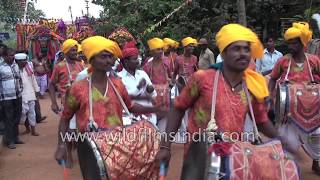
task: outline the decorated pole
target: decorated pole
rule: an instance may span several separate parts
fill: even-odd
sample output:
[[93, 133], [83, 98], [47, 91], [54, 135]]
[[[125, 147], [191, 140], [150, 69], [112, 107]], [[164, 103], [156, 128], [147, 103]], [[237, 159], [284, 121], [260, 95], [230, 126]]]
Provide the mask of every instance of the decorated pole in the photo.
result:
[[145, 30], [142, 35], [146, 35], [144, 34], [149, 33], [155, 30], [155, 28], [159, 27], [160, 26], [165, 22], [177, 12], [183, 8], [184, 7], [192, 3], [192, 0], [186, 0], [185, 2], [175, 9], [161, 20], [157, 23]]
[[23, 24], [26, 24], [26, 20], [28, 7], [29, 0], [26, 0], [25, 3], [24, 13], [23, 20]]

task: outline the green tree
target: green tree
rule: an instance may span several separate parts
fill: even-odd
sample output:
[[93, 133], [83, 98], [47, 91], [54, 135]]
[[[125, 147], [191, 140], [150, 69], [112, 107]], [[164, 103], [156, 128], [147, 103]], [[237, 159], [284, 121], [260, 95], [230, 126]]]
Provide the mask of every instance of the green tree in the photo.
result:
[[[4, 22], [5, 24], [5, 29], [11, 29], [15, 24], [23, 19], [24, 8], [23, 10], [20, 3], [20, 0], [0, 0], [0, 22]], [[33, 21], [38, 21], [41, 17], [42, 19], [45, 15], [43, 11], [35, 9], [33, 2], [34, 1], [30, 1], [28, 4], [27, 19], [29, 19]]]
[[[138, 36], [145, 41], [149, 38], [155, 36], [164, 37], [168, 36], [173, 38], [179, 40], [186, 36], [193, 36], [198, 38], [205, 37], [214, 41], [215, 33], [225, 24], [235, 22], [239, 23], [239, 11], [238, 6], [239, 0], [195, 0], [188, 6], [184, 7], [160, 26], [147, 33], [142, 35], [142, 33], [160, 20], [184, 2], [186, 0], [95, 0], [93, 2], [104, 7], [104, 12], [100, 15], [103, 22], [95, 27], [100, 34], [110, 34], [116, 28], [122, 26], [126, 27], [133, 35]], [[282, 37], [282, 26], [283, 18], [288, 18], [292, 20], [299, 20], [292, 18], [297, 15], [302, 16], [302, 20], [309, 21], [312, 14], [304, 12], [311, 7], [313, 13], [320, 3], [314, 0], [312, 5], [310, 0], [252, 0], [245, 1], [245, 5], [242, 9], [246, 14], [247, 26], [255, 30], [263, 39], [270, 35], [277, 37]]]

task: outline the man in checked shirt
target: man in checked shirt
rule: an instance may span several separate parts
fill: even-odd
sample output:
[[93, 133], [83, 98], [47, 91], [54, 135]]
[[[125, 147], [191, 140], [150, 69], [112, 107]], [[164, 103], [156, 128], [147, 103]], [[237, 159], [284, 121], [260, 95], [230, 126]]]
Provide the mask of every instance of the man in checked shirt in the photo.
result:
[[21, 118], [22, 106], [22, 100], [21, 96], [22, 90], [22, 80], [20, 74], [18, 65], [15, 63], [14, 59], [15, 51], [5, 46], [3, 49], [3, 61], [0, 62], [0, 102], [3, 109], [3, 116], [5, 127], [5, 135], [8, 148], [13, 149], [17, 148], [15, 144], [25, 144], [18, 138], [18, 126]]

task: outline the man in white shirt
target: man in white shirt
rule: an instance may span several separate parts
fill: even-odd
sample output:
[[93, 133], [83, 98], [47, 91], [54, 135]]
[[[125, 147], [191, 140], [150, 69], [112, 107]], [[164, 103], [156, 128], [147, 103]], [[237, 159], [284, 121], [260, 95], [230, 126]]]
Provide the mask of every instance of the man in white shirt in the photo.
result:
[[256, 64], [256, 70], [265, 76], [271, 73], [272, 70], [279, 58], [283, 56], [283, 54], [275, 49], [275, 46], [274, 39], [270, 37], [267, 39], [266, 46], [267, 47], [264, 51], [264, 55], [262, 59], [257, 59]]
[[[35, 103], [36, 99], [37, 101], [36, 93], [38, 93], [39, 95], [40, 89], [37, 83], [34, 73], [32, 63], [27, 61], [27, 54], [21, 53], [19, 53], [15, 55], [15, 59], [19, 67], [20, 72], [22, 80], [23, 87], [22, 96], [22, 112], [21, 121], [19, 122], [23, 123], [28, 119], [29, 124], [31, 128], [31, 135], [35, 136], [39, 136], [35, 129], [36, 122]], [[26, 132], [30, 131], [29, 127], [25, 127], [27, 128]]]
[[[152, 100], [157, 94], [153, 87], [150, 79], [146, 72], [137, 69], [139, 66], [139, 62], [138, 58], [139, 52], [133, 43], [130, 42], [124, 46], [123, 51], [123, 57], [121, 60], [122, 65], [124, 67], [122, 71], [117, 74], [122, 80], [130, 96], [134, 102], [144, 106], [152, 106]], [[142, 118], [148, 118], [149, 121], [155, 125], [157, 124], [157, 119], [155, 113]], [[124, 124], [126, 125], [132, 123], [129, 119], [124, 117]]]

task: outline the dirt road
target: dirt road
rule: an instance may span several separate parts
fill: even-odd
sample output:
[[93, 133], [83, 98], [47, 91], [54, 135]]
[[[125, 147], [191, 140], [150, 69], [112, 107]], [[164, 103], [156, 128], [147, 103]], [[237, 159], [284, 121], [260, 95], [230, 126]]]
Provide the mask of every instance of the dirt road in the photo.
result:
[[[51, 112], [50, 107], [49, 98], [41, 101], [42, 113], [48, 117], [45, 123], [38, 124], [37, 129], [40, 134], [40, 137], [34, 137], [30, 135], [21, 135], [21, 139], [27, 144], [17, 146], [16, 150], [10, 150], [5, 147], [0, 155], [0, 180], [7, 180], [63, 180], [63, 169], [59, 166], [57, 164], [53, 157], [57, 142], [57, 136], [58, 116]], [[182, 164], [183, 146], [179, 145], [174, 145], [172, 152], [172, 159], [167, 180], [176, 180], [180, 179], [180, 173]], [[302, 167], [302, 178], [308, 180], [316, 179], [320, 178], [311, 172], [311, 161], [304, 153], [304, 163], [300, 164]], [[70, 180], [75, 180], [82, 179], [79, 166], [76, 166], [69, 172]], [[20, 126], [21, 132], [24, 131], [23, 126]]]

